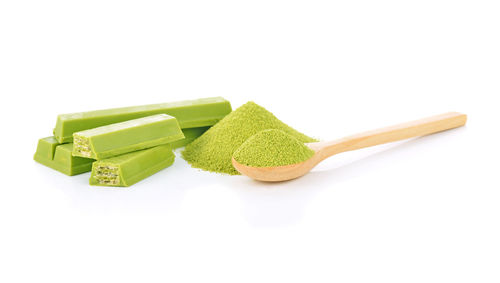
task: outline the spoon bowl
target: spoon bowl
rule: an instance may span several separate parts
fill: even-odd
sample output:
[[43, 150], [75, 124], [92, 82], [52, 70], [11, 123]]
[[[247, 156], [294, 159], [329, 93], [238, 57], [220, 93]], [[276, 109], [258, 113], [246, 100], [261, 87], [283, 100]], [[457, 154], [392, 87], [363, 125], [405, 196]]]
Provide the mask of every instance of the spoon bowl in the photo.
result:
[[240, 163], [233, 158], [232, 159], [232, 163], [236, 170], [242, 174], [259, 181], [271, 182], [275, 182], [291, 180], [302, 176], [306, 174], [318, 163], [314, 161], [316, 155], [314, 155], [305, 161], [299, 163], [288, 165], [272, 167], [254, 167], [245, 165]]

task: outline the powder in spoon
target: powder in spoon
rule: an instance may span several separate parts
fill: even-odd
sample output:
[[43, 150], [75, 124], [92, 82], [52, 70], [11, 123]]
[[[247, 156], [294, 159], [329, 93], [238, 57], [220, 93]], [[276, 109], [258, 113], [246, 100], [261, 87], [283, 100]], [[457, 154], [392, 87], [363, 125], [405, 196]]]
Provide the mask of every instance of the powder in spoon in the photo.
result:
[[185, 149], [182, 153], [184, 159], [194, 167], [209, 171], [234, 175], [238, 175], [240, 173], [234, 169], [231, 162], [233, 154], [248, 138], [263, 130], [272, 129], [278, 129], [294, 137], [299, 141], [304, 143], [317, 141], [295, 130], [282, 122], [271, 113], [264, 108], [253, 102], [248, 102], [226, 116], [197, 139], [185, 147]]
[[294, 137], [280, 130], [271, 129], [262, 131], [252, 136], [248, 139], [234, 152], [233, 157], [235, 160], [241, 164], [254, 167], [270, 167], [283, 166], [302, 162], [310, 158], [314, 155], [314, 151], [298, 140]]

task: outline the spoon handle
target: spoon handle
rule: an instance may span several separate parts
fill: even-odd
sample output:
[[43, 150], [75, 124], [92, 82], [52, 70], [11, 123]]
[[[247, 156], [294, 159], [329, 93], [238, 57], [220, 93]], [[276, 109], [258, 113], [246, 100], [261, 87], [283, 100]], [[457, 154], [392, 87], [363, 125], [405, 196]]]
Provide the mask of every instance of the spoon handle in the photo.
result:
[[308, 146], [316, 151], [320, 156], [321, 160], [338, 153], [354, 150], [377, 145], [430, 134], [435, 133], [465, 125], [467, 118], [465, 114], [454, 112], [451, 112], [442, 114], [404, 123], [378, 129], [357, 134], [336, 140], [325, 142], [309, 143]]

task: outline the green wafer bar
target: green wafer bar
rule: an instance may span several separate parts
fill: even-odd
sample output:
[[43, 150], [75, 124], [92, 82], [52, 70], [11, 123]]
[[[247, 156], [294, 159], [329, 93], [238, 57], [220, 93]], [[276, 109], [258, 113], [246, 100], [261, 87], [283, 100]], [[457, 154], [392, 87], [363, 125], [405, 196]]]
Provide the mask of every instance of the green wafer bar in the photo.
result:
[[172, 151], [171, 146], [167, 144], [143, 150], [133, 152], [97, 161], [93, 163], [91, 176], [89, 181], [90, 185], [107, 186], [121, 186], [123, 187], [130, 186], [144, 179], [169, 166], [174, 162], [175, 156]]
[[73, 143], [60, 144], [53, 136], [39, 139], [36, 152], [33, 159], [39, 163], [65, 174], [71, 176], [91, 171], [92, 163], [96, 160], [73, 156], [72, 157]]
[[206, 98], [166, 103], [110, 109], [59, 115], [54, 130], [54, 135], [59, 143], [71, 142], [73, 138], [73, 133], [106, 125], [158, 114], [167, 114], [173, 116], [178, 120], [181, 129], [211, 126], [215, 124], [225, 116], [231, 112], [231, 107], [230, 102], [221, 97], [214, 97], [212, 98]]
[[175, 118], [165, 114], [160, 114], [108, 125], [96, 128], [74, 133], [73, 155], [82, 157], [91, 158], [99, 160], [111, 157], [176, 141], [185, 138]]

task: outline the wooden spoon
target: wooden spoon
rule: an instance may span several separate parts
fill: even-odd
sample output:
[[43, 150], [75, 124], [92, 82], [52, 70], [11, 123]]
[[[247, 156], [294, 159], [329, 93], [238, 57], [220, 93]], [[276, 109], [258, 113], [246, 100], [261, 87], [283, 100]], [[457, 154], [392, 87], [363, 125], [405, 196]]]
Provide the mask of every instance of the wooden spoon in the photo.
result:
[[309, 159], [300, 163], [283, 166], [271, 167], [253, 167], [244, 165], [239, 163], [232, 157], [232, 163], [236, 170], [242, 174], [254, 179], [261, 181], [273, 182], [284, 181], [294, 179], [304, 175], [319, 163], [325, 159], [339, 153], [368, 147], [401, 140], [435, 133], [465, 125], [467, 118], [465, 114], [454, 112], [450, 112], [422, 119], [357, 134], [336, 140], [325, 142], [321, 142], [307, 143], [306, 145], [315, 151], [315, 154]]

